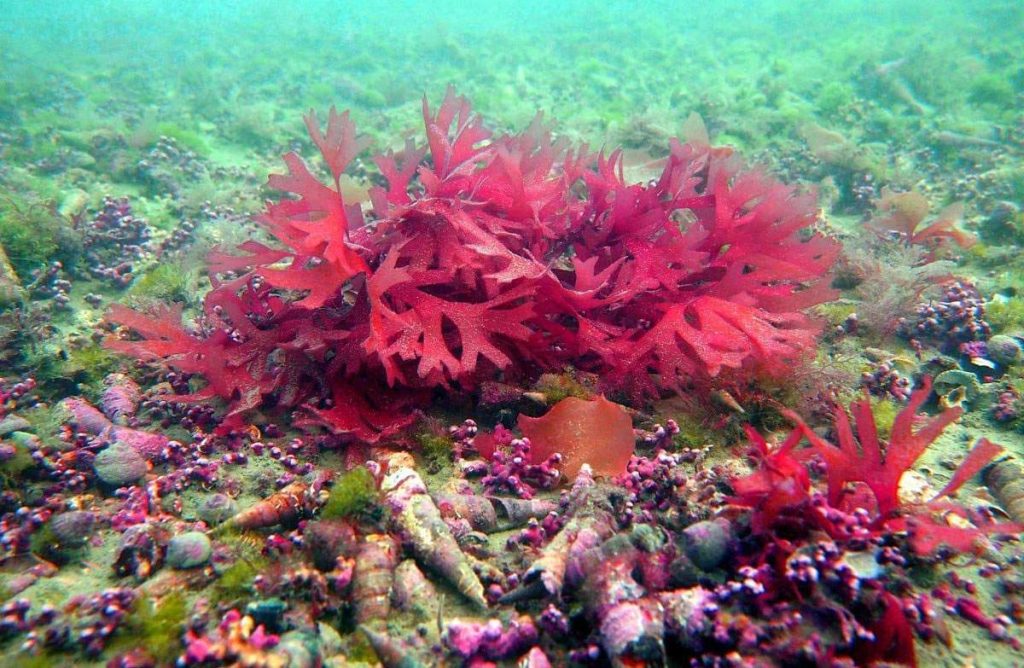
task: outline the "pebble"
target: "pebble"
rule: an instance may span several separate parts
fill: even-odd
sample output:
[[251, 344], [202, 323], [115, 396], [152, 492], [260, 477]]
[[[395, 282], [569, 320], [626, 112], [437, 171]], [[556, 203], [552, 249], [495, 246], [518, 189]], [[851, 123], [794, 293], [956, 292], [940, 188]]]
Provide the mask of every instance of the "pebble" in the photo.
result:
[[169, 566], [178, 569], [186, 569], [193, 568], [203, 565], [210, 559], [212, 552], [212, 547], [210, 539], [203, 532], [191, 531], [172, 537], [168, 544], [166, 559]]
[[146, 461], [135, 449], [121, 443], [114, 443], [97, 455], [93, 463], [94, 471], [101, 482], [113, 487], [121, 487], [135, 483], [145, 475], [148, 469]]

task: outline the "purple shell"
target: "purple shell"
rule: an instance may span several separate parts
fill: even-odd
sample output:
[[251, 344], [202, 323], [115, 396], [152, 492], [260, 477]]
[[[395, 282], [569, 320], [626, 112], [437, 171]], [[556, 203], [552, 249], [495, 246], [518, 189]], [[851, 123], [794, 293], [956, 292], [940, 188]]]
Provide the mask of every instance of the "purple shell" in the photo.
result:
[[84, 399], [77, 397], [70, 397], [63, 400], [59, 406], [66, 412], [63, 421], [74, 425], [79, 431], [98, 436], [112, 424], [101, 412]]
[[108, 434], [104, 435], [107, 440], [119, 442], [129, 446], [148, 460], [159, 459], [170, 440], [164, 435], [121, 426], [113, 426]]
[[118, 373], [111, 373], [103, 380], [106, 387], [101, 397], [100, 406], [104, 414], [117, 424], [125, 424], [128, 418], [135, 414], [142, 394], [138, 385], [126, 375]]

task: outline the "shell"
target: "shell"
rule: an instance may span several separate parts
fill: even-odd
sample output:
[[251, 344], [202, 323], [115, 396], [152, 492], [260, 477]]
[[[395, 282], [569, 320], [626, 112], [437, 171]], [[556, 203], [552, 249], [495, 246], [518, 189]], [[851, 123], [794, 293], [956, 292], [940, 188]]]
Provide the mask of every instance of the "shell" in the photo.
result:
[[983, 474], [983, 479], [989, 490], [1013, 521], [1024, 524], [1024, 465], [1019, 461], [1013, 458], [1005, 458], [990, 465]]
[[327, 519], [308, 523], [303, 530], [304, 545], [308, 552], [315, 567], [322, 571], [330, 571], [335, 568], [339, 556], [346, 556], [354, 550], [356, 541], [355, 533], [350, 523], [343, 520]]
[[993, 361], [1003, 367], [1011, 366], [1020, 362], [1024, 352], [1021, 347], [1021, 343], [1016, 337], [1003, 334], [996, 334], [988, 339], [987, 344], [988, 356]]
[[162, 434], [149, 432], [124, 426], [114, 425], [100, 435], [101, 438], [109, 442], [117, 441], [129, 446], [146, 459], [152, 460], [161, 458], [170, 441], [167, 437]]
[[469, 600], [482, 608], [487, 607], [482, 584], [461, 550], [433, 500], [426, 492], [426, 487], [422, 479], [416, 471], [407, 467], [400, 467], [389, 472], [381, 482], [381, 490], [393, 513], [392, 520], [403, 541], [412, 552], [418, 563], [447, 579]]
[[697, 522], [687, 527], [682, 533], [684, 544], [684, 551], [691, 562], [705, 572], [714, 570], [723, 562], [728, 555], [733, 538], [732, 528], [727, 520], [721, 518], [713, 520]]
[[100, 400], [100, 406], [104, 414], [115, 424], [122, 425], [126, 424], [129, 418], [135, 415], [142, 393], [137, 383], [129, 377], [120, 373], [111, 373], [105, 377], [104, 382], [105, 387]]
[[72, 397], [62, 400], [58, 405], [58, 410], [56, 414], [61, 422], [73, 424], [78, 431], [94, 435], [98, 435], [111, 426], [111, 421], [97, 409], [85, 400], [77, 397]]
[[498, 526], [495, 508], [487, 498], [482, 496], [466, 494], [446, 494], [436, 496], [435, 500], [443, 515], [447, 516], [453, 513], [459, 518], [467, 520], [474, 530], [489, 533], [496, 531]]
[[163, 528], [153, 524], [146, 523], [132, 526], [123, 533], [113, 565], [116, 574], [121, 577], [132, 575], [140, 582], [146, 579], [162, 565], [165, 553], [165, 546], [169, 533]]
[[367, 536], [358, 548], [352, 582], [352, 595], [356, 622], [360, 624], [386, 619], [390, 611], [390, 601], [395, 569], [398, 562], [398, 545], [388, 534], [372, 534]]
[[167, 550], [166, 559], [169, 566], [176, 569], [186, 569], [199, 567], [208, 562], [212, 553], [212, 546], [209, 537], [202, 532], [192, 531], [175, 536], [169, 541]]
[[61, 514], [51, 520], [50, 528], [54, 536], [59, 542], [61, 547], [74, 548], [83, 546], [92, 532], [96, 518], [94, 513], [86, 511], [69, 511]]
[[502, 531], [521, 527], [526, 525], [531, 518], [542, 519], [550, 513], [558, 509], [557, 503], [542, 499], [531, 499], [527, 500], [510, 497], [488, 497], [496, 513], [497, 529]]
[[981, 385], [974, 373], [958, 369], [952, 369], [939, 374], [934, 378], [933, 385], [934, 390], [940, 398], [947, 398], [947, 402], [965, 401], [969, 403], [974, 402], [981, 393]]
[[237, 512], [235, 500], [223, 493], [215, 493], [205, 498], [200, 505], [197, 512], [199, 518], [209, 525], [214, 525], [219, 524], [231, 518]]
[[14, 414], [9, 414], [0, 420], [0, 437], [4, 437], [16, 431], [22, 431], [31, 430], [31, 424], [26, 419]]
[[392, 638], [385, 633], [378, 632], [362, 624], [359, 629], [367, 638], [381, 664], [385, 668], [425, 668], [428, 664], [420, 660], [412, 650], [405, 642]]
[[417, 614], [425, 618], [433, 616], [436, 611], [437, 593], [434, 585], [430, 582], [412, 559], [406, 559], [397, 566], [394, 573], [394, 583], [392, 589], [392, 599], [397, 608], [403, 611]]
[[136, 450], [129, 446], [119, 442], [116, 442], [98, 454], [93, 462], [93, 468], [100, 481], [111, 487], [120, 487], [133, 484], [145, 476], [148, 470], [147, 462]]
[[[632, 665], [641, 661], [643, 665], [665, 665], [665, 650], [662, 639], [664, 634], [664, 610], [662, 604], [655, 597], [646, 597], [640, 599], [623, 601], [612, 605], [601, 613], [600, 630], [601, 643], [609, 656], [613, 658], [613, 665]], [[629, 657], [629, 662], [622, 662], [620, 657]]]
[[265, 499], [256, 503], [232, 517], [222, 526], [237, 529], [253, 529], [291, 523], [299, 519], [301, 515], [314, 509], [320, 501], [309, 485], [301, 480], [296, 480]]

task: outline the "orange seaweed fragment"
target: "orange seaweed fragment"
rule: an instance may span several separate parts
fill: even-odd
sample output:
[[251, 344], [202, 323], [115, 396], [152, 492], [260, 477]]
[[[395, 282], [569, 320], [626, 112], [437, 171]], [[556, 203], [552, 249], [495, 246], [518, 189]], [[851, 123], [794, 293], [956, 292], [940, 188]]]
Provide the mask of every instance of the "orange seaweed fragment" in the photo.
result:
[[592, 400], [569, 397], [557, 402], [548, 413], [538, 419], [520, 415], [518, 422], [520, 430], [531, 441], [531, 452], [535, 462], [543, 461], [554, 453], [561, 453], [563, 473], [570, 479], [574, 478], [584, 463], [590, 464], [595, 474], [613, 476], [624, 474], [635, 444], [631, 417], [622, 406], [600, 396]]

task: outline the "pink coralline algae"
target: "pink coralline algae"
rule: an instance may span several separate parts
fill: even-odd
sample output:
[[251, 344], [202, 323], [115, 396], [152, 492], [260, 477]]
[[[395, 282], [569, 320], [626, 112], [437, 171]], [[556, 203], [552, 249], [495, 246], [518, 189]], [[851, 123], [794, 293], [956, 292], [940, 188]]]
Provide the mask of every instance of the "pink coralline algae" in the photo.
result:
[[464, 622], [456, 620], [449, 623], [444, 636], [444, 642], [454, 653], [468, 661], [468, 665], [483, 665], [480, 660], [494, 661], [517, 658], [538, 642], [538, 631], [531, 618], [526, 615], [513, 620], [506, 626], [496, 619], [485, 622]]
[[[156, 460], [162, 458], [169, 443], [169, 438], [159, 433], [146, 431], [116, 424], [84, 399], [72, 396], [62, 401], [60, 407], [64, 423], [72, 426], [76, 431], [84, 433], [100, 444], [120, 443], [133, 449], [148, 460]], [[123, 406], [118, 410], [127, 410]], [[114, 415], [120, 416], [121, 412]]]
[[464, 99], [449, 91], [438, 110], [422, 104], [428, 144], [375, 158], [386, 185], [370, 188], [371, 218], [341, 194], [341, 175], [364, 146], [347, 114], [329, 113], [325, 133], [312, 112], [305, 123], [333, 178], [324, 185], [296, 153], [284, 156], [289, 173], [271, 175], [268, 185], [291, 196], [269, 205], [259, 221], [276, 244], [247, 241], [233, 254], [214, 252], [210, 272], [215, 287], [206, 296], [200, 325], [182, 328], [180, 306], [140, 313], [115, 305], [108, 319], [125, 327], [108, 342], [111, 348], [204, 377], [206, 386], [181, 401], [221, 398], [230, 404], [224, 429], [241, 426], [242, 414], [269, 401], [282, 408], [299, 407], [335, 433], [374, 442], [408, 425], [429, 390], [473, 391], [500, 372], [511, 383], [570, 366], [598, 376], [606, 388], [640, 398], [714, 382], [719, 376], [784, 376], [814, 348], [819, 327], [804, 310], [833, 297], [824, 279], [838, 252], [837, 243], [809, 230], [816, 220], [815, 200], [742, 165], [727, 149], [711, 149], [702, 126], [691, 122], [689, 143], [672, 140], [661, 177], [647, 183], [630, 184], [623, 178], [622, 151], [596, 155], [555, 140], [539, 118], [522, 134], [494, 137]]
[[466, 475], [483, 475], [481, 482], [488, 494], [511, 494], [521, 499], [532, 499], [537, 489], [551, 489], [559, 483], [562, 477], [560, 466], [562, 459], [560, 453], [554, 453], [538, 463], [533, 463], [532, 445], [528, 438], [515, 438], [511, 431], [499, 425], [492, 434], [473, 431], [470, 443], [462, 446], [463, 451], [473, 449], [485, 457], [485, 461], [468, 462], [462, 469]]

